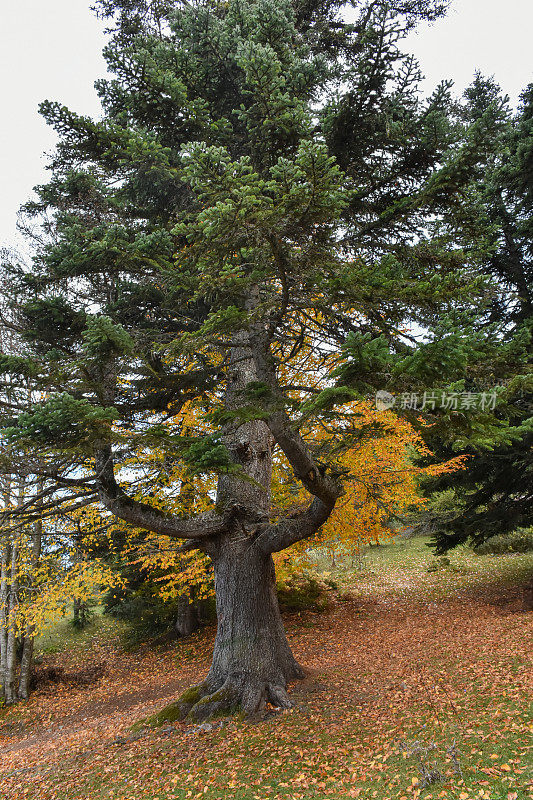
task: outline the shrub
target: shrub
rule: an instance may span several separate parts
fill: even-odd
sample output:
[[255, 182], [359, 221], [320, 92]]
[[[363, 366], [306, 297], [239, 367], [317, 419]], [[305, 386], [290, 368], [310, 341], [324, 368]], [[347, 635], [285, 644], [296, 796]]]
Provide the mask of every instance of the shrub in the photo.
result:
[[278, 582], [277, 590], [280, 607], [282, 611], [300, 611], [304, 610], [323, 611], [328, 607], [328, 600], [326, 595], [327, 589], [326, 585], [313, 576], [305, 573], [301, 575], [291, 575], [288, 579], [283, 582]]
[[[157, 586], [147, 579], [135, 589], [128, 587], [126, 589], [116, 588], [110, 591], [105, 599], [104, 609], [109, 615], [126, 623], [122, 635], [123, 643], [128, 649], [132, 649], [145, 642], [161, 644], [178, 637], [176, 625], [180, 612], [180, 598], [166, 601], [159, 596]], [[216, 618], [214, 598], [194, 602], [195, 608], [200, 626]]]
[[448, 557], [440, 556], [440, 557], [433, 559], [430, 563], [427, 569], [427, 572], [432, 573], [444, 570], [447, 571], [464, 574], [466, 570], [453, 564]]
[[474, 552], [479, 555], [487, 555], [485, 554], [499, 555], [509, 553], [523, 553], [533, 551], [533, 527], [518, 529], [512, 533], [508, 534], [500, 534], [491, 537], [481, 544], [474, 548]]

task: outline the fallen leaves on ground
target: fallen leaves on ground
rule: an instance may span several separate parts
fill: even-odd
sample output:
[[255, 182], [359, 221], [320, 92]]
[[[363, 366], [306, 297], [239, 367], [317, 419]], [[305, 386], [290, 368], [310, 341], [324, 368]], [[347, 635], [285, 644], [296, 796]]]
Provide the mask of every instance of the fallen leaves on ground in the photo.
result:
[[89, 648], [54, 656], [69, 674], [93, 664], [105, 665], [104, 676], [91, 686], [50, 685], [40, 690], [26, 703], [0, 716], [0, 767], [2, 798], [41, 800], [196, 798], [290, 799], [339, 798], [486, 800], [519, 800], [531, 796], [527, 767], [532, 728], [527, 704], [531, 694], [531, 614], [518, 608], [519, 589], [475, 585], [475, 589], [442, 600], [376, 592], [333, 603], [328, 613], [295, 615], [287, 619], [290, 641], [299, 660], [308, 669], [308, 678], [291, 688], [296, 707], [285, 714], [272, 714], [258, 724], [230, 717], [223, 725], [197, 726], [182, 723], [132, 735], [130, 725], [171, 701], [186, 687], [202, 678], [208, 668], [214, 630], [209, 628], [183, 644], [128, 653], [109, 635], [96, 639]]

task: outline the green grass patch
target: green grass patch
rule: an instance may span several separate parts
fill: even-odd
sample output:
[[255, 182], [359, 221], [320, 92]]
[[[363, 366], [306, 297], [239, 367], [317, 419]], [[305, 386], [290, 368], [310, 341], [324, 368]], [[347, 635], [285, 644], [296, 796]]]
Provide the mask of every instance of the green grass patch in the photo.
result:
[[51, 621], [42, 633], [36, 637], [35, 647], [37, 656], [42, 656], [58, 654], [72, 650], [89, 649], [96, 637], [100, 638], [108, 636], [113, 638], [123, 626], [104, 614], [101, 605], [95, 608], [94, 614], [86, 627], [80, 630], [73, 625], [71, 613], [67, 616]]

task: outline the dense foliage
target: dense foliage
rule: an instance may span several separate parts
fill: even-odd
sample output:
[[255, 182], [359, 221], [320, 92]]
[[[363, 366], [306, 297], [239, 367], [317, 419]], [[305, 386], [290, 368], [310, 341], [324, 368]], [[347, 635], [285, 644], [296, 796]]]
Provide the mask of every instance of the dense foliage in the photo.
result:
[[[479, 215], [484, 224], [487, 253], [479, 268], [493, 280], [496, 290], [484, 316], [475, 325], [484, 339], [476, 368], [462, 385], [475, 393], [497, 386], [497, 402], [492, 416], [483, 421], [481, 439], [458, 440], [468, 458], [465, 469], [450, 481], [445, 475], [436, 481], [436, 491], [453, 487], [455, 509], [444, 519], [437, 507], [432, 520], [437, 546], [441, 552], [469, 539], [479, 546], [487, 539], [513, 533], [514, 529], [530, 524], [533, 505], [533, 374], [533, 84], [523, 93], [517, 114], [510, 113], [495, 83], [478, 78], [468, 93], [469, 113], [473, 116], [481, 114], [490, 106], [499, 105], [505, 111], [504, 124], [497, 132], [497, 147], [477, 188]], [[457, 443], [444, 436], [449, 446], [434, 442], [441, 458], [452, 452]]]

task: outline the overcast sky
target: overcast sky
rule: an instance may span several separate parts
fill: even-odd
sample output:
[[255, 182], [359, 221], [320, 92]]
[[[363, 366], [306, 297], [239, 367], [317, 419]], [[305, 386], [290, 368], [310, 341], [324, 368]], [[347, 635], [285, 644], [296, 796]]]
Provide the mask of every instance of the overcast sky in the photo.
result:
[[[105, 41], [101, 25], [90, 11], [91, 0], [2, 0], [0, 15], [0, 49], [2, 129], [2, 144], [0, 150], [0, 175], [2, 182], [0, 197], [0, 245], [17, 245], [16, 214], [21, 204], [29, 197], [33, 186], [46, 180], [44, 153], [53, 149], [55, 138], [37, 113], [38, 103], [44, 99], [57, 100], [80, 113], [95, 115], [99, 109], [93, 86], [94, 79], [106, 73], [101, 51]], [[533, 29], [533, 0], [453, 0], [449, 16], [431, 26], [424, 26], [409, 38], [409, 48], [419, 59], [426, 78], [424, 89], [429, 92], [442, 78], [453, 78], [459, 93], [470, 82], [476, 69], [495, 77], [514, 102], [523, 88], [533, 80], [533, 59], [530, 34]]]

